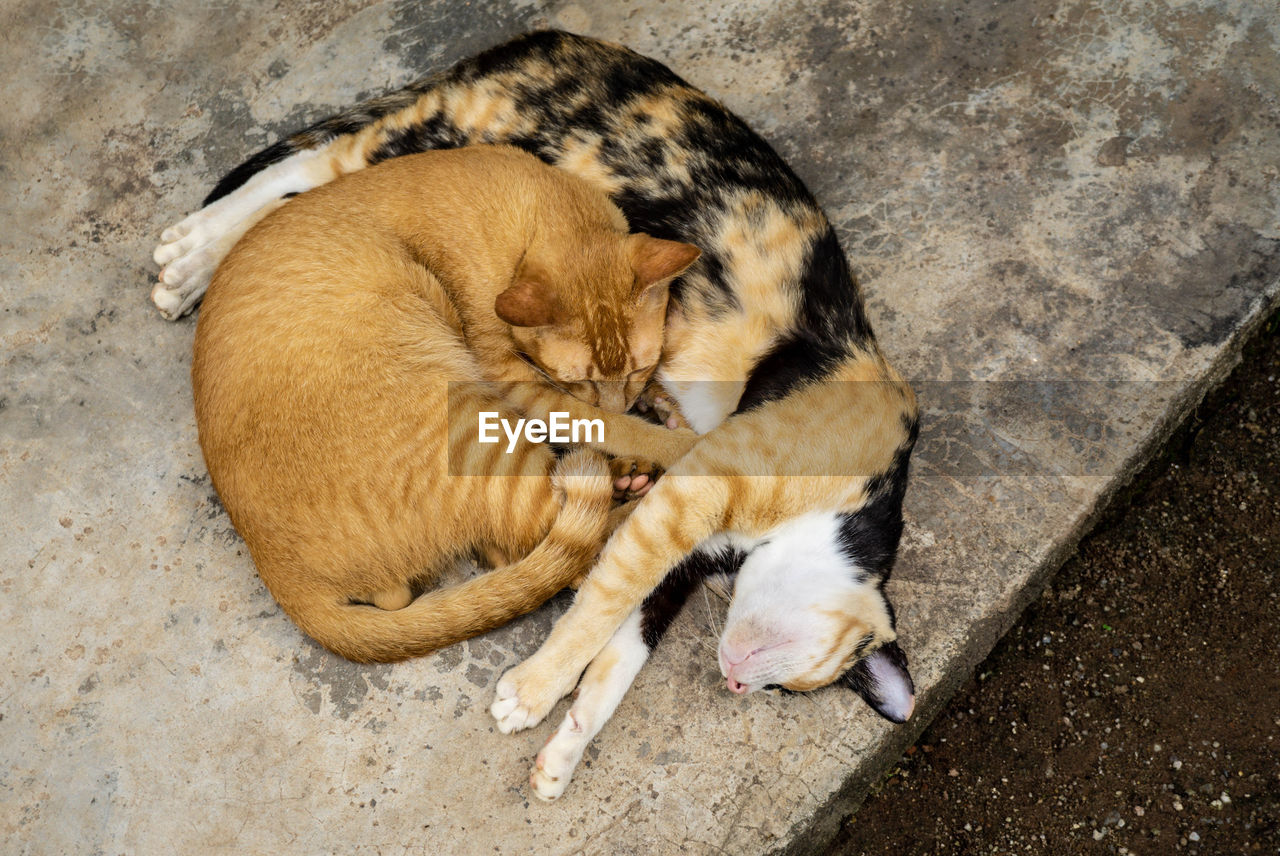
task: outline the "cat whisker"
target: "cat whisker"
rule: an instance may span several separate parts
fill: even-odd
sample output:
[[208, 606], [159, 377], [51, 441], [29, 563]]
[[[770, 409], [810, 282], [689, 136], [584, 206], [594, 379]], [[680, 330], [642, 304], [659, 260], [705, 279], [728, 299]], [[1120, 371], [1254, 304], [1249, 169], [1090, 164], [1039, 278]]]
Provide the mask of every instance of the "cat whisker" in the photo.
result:
[[703, 585], [701, 588], [708, 619], [711, 627], [717, 639], [721, 636], [721, 628], [717, 626], [715, 616], [711, 606], [707, 592], [707, 586]]

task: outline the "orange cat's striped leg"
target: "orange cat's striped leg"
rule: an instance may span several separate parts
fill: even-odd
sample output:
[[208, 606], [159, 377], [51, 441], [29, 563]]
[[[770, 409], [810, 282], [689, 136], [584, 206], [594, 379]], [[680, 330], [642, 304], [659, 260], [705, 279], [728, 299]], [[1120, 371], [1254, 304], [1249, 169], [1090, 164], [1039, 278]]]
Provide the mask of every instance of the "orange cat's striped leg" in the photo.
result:
[[679, 467], [684, 473], [671, 473], [658, 482], [605, 547], [598, 562], [580, 588], [573, 606], [557, 623], [546, 642], [532, 657], [507, 672], [499, 682], [491, 712], [504, 734], [538, 724], [561, 697], [571, 690], [581, 673], [664, 576], [701, 543], [721, 529], [733, 490], [729, 478], [688, 474], [688, 467]]

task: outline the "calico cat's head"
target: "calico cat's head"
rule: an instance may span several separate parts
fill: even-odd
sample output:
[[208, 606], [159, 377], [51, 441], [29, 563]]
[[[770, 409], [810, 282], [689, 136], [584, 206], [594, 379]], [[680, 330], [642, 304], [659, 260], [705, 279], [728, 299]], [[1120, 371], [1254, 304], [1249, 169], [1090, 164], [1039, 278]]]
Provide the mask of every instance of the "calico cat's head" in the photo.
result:
[[698, 258], [700, 251], [692, 245], [613, 230], [593, 230], [572, 237], [540, 235], [526, 252], [511, 286], [497, 296], [495, 314], [509, 325], [516, 350], [556, 386], [579, 399], [613, 412], [627, 411], [647, 384], [661, 356], [670, 282]]
[[[881, 715], [895, 722], [905, 722], [914, 710], [914, 689], [905, 654], [896, 642], [894, 611], [883, 590], [901, 530], [900, 503], [890, 494], [880, 496], [855, 513], [817, 512], [791, 521], [745, 555], [719, 645], [720, 668], [730, 690], [741, 694], [773, 686], [803, 692], [838, 682], [854, 690]], [[779, 570], [804, 568], [802, 580]], [[897, 521], [880, 519], [887, 510]]]

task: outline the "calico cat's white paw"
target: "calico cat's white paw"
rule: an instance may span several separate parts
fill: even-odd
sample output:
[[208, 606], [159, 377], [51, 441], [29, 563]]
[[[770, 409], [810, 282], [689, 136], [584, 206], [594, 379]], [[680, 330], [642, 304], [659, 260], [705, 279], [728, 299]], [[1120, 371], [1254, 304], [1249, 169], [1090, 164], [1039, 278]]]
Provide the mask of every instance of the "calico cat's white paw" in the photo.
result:
[[498, 682], [495, 699], [490, 709], [500, 732], [508, 734], [534, 726], [541, 722], [559, 700], [571, 687], [563, 687], [553, 678], [541, 678], [536, 671], [536, 656], [508, 671]]
[[579, 719], [585, 714], [575, 706], [566, 716], [563, 722], [536, 757], [534, 769], [530, 777], [530, 784], [536, 796], [543, 801], [553, 801], [563, 794], [595, 731], [587, 729], [586, 724]]
[[183, 258], [162, 270], [151, 293], [152, 302], [167, 320], [176, 320], [191, 311], [208, 287], [220, 257], [211, 260], [189, 257]]
[[161, 271], [158, 282], [152, 293], [152, 301], [168, 319], [172, 320], [188, 313], [205, 293], [218, 266], [241, 235], [241, 231], [234, 231], [179, 257]]
[[153, 261], [163, 266], [176, 259], [200, 244], [201, 233], [197, 228], [201, 212], [196, 212], [177, 224], [165, 230], [161, 235], [161, 242], [153, 252]]
[[162, 233], [162, 243], [153, 253], [153, 259], [164, 267], [151, 294], [152, 301], [167, 319], [174, 320], [188, 313], [205, 293], [218, 266], [235, 244], [254, 223], [254, 218], [234, 220], [237, 211], [215, 204], [197, 212]]
[[151, 293], [151, 300], [166, 319], [175, 320], [190, 311], [208, 287], [212, 274], [225, 252], [216, 239], [215, 225], [206, 208], [190, 215], [182, 221], [161, 233], [161, 243], [153, 253], [153, 260], [163, 268]]

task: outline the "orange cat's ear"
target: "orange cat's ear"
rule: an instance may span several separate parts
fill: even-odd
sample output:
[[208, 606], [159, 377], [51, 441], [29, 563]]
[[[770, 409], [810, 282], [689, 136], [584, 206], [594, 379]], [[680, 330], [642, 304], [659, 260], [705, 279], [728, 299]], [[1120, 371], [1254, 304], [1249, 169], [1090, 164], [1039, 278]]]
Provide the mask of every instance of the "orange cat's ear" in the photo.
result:
[[517, 327], [536, 327], [555, 324], [558, 305], [556, 296], [550, 287], [541, 282], [530, 279], [517, 279], [511, 286], [497, 296], [495, 303], [495, 312], [502, 321]]
[[641, 233], [630, 235], [633, 267], [636, 278], [636, 296], [640, 297], [652, 284], [670, 280], [688, 268], [701, 254], [700, 249], [690, 244], [660, 239]]

